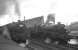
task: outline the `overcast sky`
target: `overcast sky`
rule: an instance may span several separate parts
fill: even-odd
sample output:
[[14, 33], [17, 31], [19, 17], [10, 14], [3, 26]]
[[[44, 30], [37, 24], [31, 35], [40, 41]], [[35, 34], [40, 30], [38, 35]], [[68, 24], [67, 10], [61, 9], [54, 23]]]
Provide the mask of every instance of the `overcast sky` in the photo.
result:
[[[55, 13], [56, 15], [55, 14], [56, 19], [56, 22], [60, 21], [65, 24], [69, 24], [74, 21], [78, 21], [78, 1], [76, 0], [17, 0], [19, 5], [18, 8], [19, 6], [20, 17], [21, 15], [21, 21], [23, 18], [23, 16], [26, 16], [26, 19], [28, 19], [43, 15], [44, 15], [46, 21], [46, 18], [47, 14], [51, 13]], [[4, 15], [0, 17], [5, 17], [3, 18], [1, 18], [0, 22], [1, 24], [0, 25], [4, 25], [2, 24], [6, 23], [8, 22], [9, 24], [8, 20], [9, 21], [13, 22], [9, 19], [13, 19], [8, 16], [10, 16], [14, 17], [14, 20], [18, 18], [13, 16], [15, 16], [15, 11], [17, 11], [13, 8], [15, 7], [14, 4], [16, 3], [11, 2], [14, 0], [0, 0], [0, 15]], [[4, 23], [3, 22], [2, 23], [3, 19], [5, 20]]]
[[78, 21], [78, 0], [59, 0], [57, 3], [55, 8], [54, 9], [56, 10], [54, 10], [56, 14], [56, 18], [58, 18], [55, 20], [60, 21], [61, 21], [61, 22], [66, 24], [67, 22], [69, 24], [74, 21]]

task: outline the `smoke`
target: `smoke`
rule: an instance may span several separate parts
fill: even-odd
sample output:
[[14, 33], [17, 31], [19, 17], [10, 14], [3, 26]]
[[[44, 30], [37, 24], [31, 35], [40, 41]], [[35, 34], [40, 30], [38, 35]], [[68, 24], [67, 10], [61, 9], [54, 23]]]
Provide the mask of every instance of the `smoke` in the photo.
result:
[[[21, 16], [20, 13], [20, 9], [19, 5], [20, 7], [18, 0], [12, 0], [8, 2], [8, 6], [7, 13], [10, 17], [12, 21], [15, 21], [19, 19], [17, 18]], [[9, 4], [9, 2], [10, 2], [10, 3]]]
[[5, 15], [7, 12], [6, 13], [8, 5], [11, 5], [8, 3], [11, 3], [11, 0], [0, 0], [0, 16], [3, 15]]
[[17, 16], [20, 16], [20, 6], [18, 0], [14, 0], [15, 8], [15, 12]]
[[16, 0], [0, 0], [0, 16], [3, 15], [8, 14], [8, 11], [6, 10], [10, 9], [11, 10], [10, 8], [14, 3], [15, 7], [15, 13], [19, 16], [20, 16], [19, 7], [18, 1]]
[[0, 0], [0, 15], [1, 15], [5, 14], [7, 6], [6, 7], [6, 2], [8, 1], [5, 0]]

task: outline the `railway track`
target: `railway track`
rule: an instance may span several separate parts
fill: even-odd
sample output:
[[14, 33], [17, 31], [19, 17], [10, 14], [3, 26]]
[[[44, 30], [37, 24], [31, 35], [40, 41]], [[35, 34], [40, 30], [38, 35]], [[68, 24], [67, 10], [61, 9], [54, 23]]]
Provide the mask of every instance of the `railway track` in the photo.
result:
[[43, 43], [39, 41], [33, 40], [32, 39], [30, 44], [31, 48], [34, 48], [36, 50], [78, 50], [78, 48], [70, 48], [58, 45], [50, 44], [52, 45], [44, 43]]

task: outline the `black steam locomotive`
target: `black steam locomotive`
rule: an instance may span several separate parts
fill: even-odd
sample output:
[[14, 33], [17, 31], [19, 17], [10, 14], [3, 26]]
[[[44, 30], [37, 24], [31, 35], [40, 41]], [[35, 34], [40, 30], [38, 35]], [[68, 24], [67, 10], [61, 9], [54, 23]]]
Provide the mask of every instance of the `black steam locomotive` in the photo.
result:
[[51, 43], [55, 43], [53, 42], [58, 41], [60, 45], [61, 44], [65, 44], [64, 45], [66, 44], [68, 40], [72, 38], [72, 36], [68, 35], [68, 33], [66, 29], [64, 27], [66, 26], [62, 24], [57, 24], [53, 26], [47, 27], [43, 25], [44, 26], [38, 25], [36, 27], [36, 25], [33, 27], [27, 28], [25, 24], [22, 22], [18, 22], [16, 23], [8, 24], [7, 26], [9, 30], [10, 34], [12, 38], [12, 40], [16, 41], [17, 43], [26, 42], [26, 39], [34, 39], [38, 40], [43, 41], [48, 38], [51, 40]]

